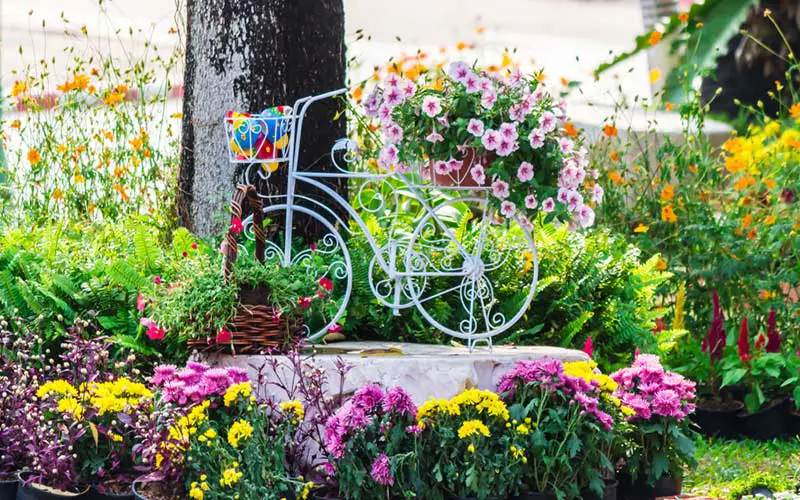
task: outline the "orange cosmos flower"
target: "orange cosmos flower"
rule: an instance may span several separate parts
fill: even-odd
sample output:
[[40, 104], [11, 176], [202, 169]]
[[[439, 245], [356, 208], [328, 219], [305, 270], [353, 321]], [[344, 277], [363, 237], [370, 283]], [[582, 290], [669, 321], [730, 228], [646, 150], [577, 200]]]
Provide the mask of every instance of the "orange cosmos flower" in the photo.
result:
[[613, 161], [619, 161], [619, 155], [617, 151], [612, 151], [609, 155], [610, 159]]
[[776, 221], [776, 216], [771, 214], [767, 216], [764, 221], [764, 224], [769, 226], [774, 224]]
[[665, 205], [661, 211], [661, 217], [662, 221], [666, 222], [673, 223], [677, 222], [677, 217], [675, 213], [674, 214], [674, 209], [672, 205]]
[[673, 199], [674, 195], [674, 190], [673, 186], [668, 184], [662, 190], [660, 194], [660, 200], [663, 201], [669, 201]]
[[12, 97], [16, 97], [26, 92], [28, 88], [26, 82], [22, 81], [15, 81], [12, 87], [11, 94]]
[[564, 133], [569, 136], [572, 137], [577, 137], [579, 134], [577, 130], [572, 122], [566, 122], [564, 125]]
[[27, 158], [30, 164], [33, 166], [37, 165], [40, 162], [41, 158], [40, 152], [36, 149], [30, 149], [27, 154]]
[[795, 103], [789, 108], [789, 112], [791, 117], [796, 119], [796, 118], [800, 117], [800, 103]]
[[734, 189], [738, 191], [744, 190], [746, 188], [756, 184], [755, 178], [745, 175], [738, 179], [734, 185]]
[[609, 179], [615, 184], [620, 185], [624, 183], [624, 180], [620, 173], [616, 171], [613, 171], [608, 174]]
[[736, 173], [743, 170], [747, 167], [745, 160], [739, 157], [735, 156], [733, 157], [729, 157], [725, 159], [725, 168], [731, 173]]
[[683, 12], [679, 14], [678, 19], [682, 22], [687, 22], [689, 18], [689, 14], [687, 12]]
[[669, 102], [665, 102], [664, 105], [666, 110], [670, 112], [674, 110], [675, 106], [674, 104]]
[[62, 191], [58, 188], [55, 188], [53, 191], [51, 196], [53, 200], [57, 201], [62, 200], [64, 199], [64, 195]]
[[468, 46], [468, 44], [467, 43], [463, 41], [459, 41], [456, 45], [456, 49], [459, 51], [461, 51], [467, 48]]
[[657, 30], [652, 32], [651, 33], [648, 41], [649, 45], [653, 46], [660, 42], [663, 37], [663, 33]]
[[608, 137], [615, 137], [619, 134], [617, 128], [610, 124], [606, 124], [603, 128], [603, 134], [607, 136]]

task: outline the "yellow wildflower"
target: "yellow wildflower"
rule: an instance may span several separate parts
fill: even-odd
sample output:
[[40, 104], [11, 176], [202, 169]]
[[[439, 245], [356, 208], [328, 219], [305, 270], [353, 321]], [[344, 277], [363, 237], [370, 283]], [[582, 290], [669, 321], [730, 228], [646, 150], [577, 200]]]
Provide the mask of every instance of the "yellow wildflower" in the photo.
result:
[[77, 389], [68, 382], [62, 379], [47, 382], [39, 387], [36, 393], [37, 397], [41, 398], [53, 393], [65, 396], [71, 396], [76, 397], [78, 393]]
[[660, 271], [665, 271], [667, 268], [667, 261], [662, 257], [660, 257], [656, 263], [655, 266], [655, 270]]
[[224, 405], [229, 408], [241, 395], [244, 399], [248, 399], [251, 397], [252, 389], [250, 382], [243, 382], [241, 383], [231, 385], [226, 391], [224, 397]]
[[231, 487], [239, 481], [243, 474], [239, 471], [234, 466], [224, 470], [222, 476], [219, 481], [221, 486], [226, 487]]
[[294, 416], [293, 423], [296, 423], [304, 418], [304, 407], [302, 403], [297, 400], [292, 400], [281, 403], [280, 406], [281, 410], [285, 413], [292, 413]]
[[673, 186], [668, 184], [662, 190], [660, 196], [660, 200], [663, 201], [669, 201], [673, 199], [674, 195], [674, 190]]
[[674, 209], [672, 205], [665, 205], [661, 211], [661, 219], [666, 222], [673, 223], [677, 222], [677, 217], [675, 213], [674, 214]]
[[660, 79], [661, 75], [661, 71], [657, 68], [653, 68], [650, 72], [649, 77], [650, 83], [652, 84], [656, 82]]
[[244, 420], [236, 420], [231, 426], [228, 432], [227, 440], [230, 445], [235, 448], [238, 448], [240, 442], [251, 437], [254, 429], [250, 423]]
[[63, 398], [58, 401], [58, 411], [71, 414], [76, 420], [82, 419], [84, 412], [84, 408], [82, 407], [77, 399], [71, 396], [68, 396]]
[[12, 87], [11, 92], [11, 97], [16, 97], [26, 92], [28, 88], [26, 82], [22, 81], [15, 81]]
[[40, 161], [41, 160], [41, 156], [38, 150], [34, 148], [28, 151], [27, 158], [30, 164], [33, 166], [37, 165]]
[[634, 232], [637, 233], [645, 233], [649, 230], [649, 226], [639, 223], [635, 229], [634, 227]]

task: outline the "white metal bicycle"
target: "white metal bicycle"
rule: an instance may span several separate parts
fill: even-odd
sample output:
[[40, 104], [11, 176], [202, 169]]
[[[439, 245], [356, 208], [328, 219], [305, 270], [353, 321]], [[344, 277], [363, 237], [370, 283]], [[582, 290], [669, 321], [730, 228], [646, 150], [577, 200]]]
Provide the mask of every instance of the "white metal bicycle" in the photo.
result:
[[[353, 288], [353, 264], [346, 239], [356, 231], [362, 232], [372, 255], [366, 278], [373, 294], [380, 304], [392, 309], [397, 316], [405, 308], [416, 308], [429, 324], [448, 335], [465, 340], [471, 351], [479, 340], [492, 345], [492, 337], [511, 328], [525, 313], [534, 297], [538, 276], [538, 262], [533, 235], [515, 220], [499, 222], [486, 208], [490, 191], [485, 187], [460, 185], [458, 181], [443, 183], [422, 174], [420, 165], [408, 172], [383, 172], [351, 170], [359, 155], [358, 144], [347, 138], [336, 141], [329, 153], [333, 168], [318, 172], [310, 168], [301, 169], [298, 163], [304, 119], [310, 106], [316, 102], [345, 94], [346, 88], [300, 99], [291, 107], [272, 108], [257, 115], [229, 114], [225, 122], [231, 161], [245, 164], [241, 181], [251, 185], [257, 180], [266, 181], [279, 166], [286, 165], [288, 182], [285, 195], [259, 194], [265, 201], [265, 218], [280, 226], [269, 233], [264, 260], [285, 266], [297, 265], [317, 251], [329, 260], [326, 275], [344, 286], [338, 311], [321, 325], [306, 328], [311, 341], [320, 338], [344, 316]], [[299, 217], [313, 220], [327, 232], [314, 244], [298, 244], [295, 237]], [[297, 183], [305, 183], [339, 205], [352, 223], [348, 224], [338, 212], [314, 197], [297, 193]], [[379, 244], [364, 216], [391, 217], [391, 224], [384, 241]], [[523, 286], [510, 289], [508, 269], [521, 260], [528, 262]], [[355, 201], [351, 204], [325, 182], [344, 178], [353, 187]], [[414, 227], [400, 227], [397, 223], [398, 210], [418, 209]], [[467, 205], [471, 214], [478, 214], [467, 227], [459, 226], [455, 217]], [[502, 224], [516, 239], [497, 237], [496, 226]], [[500, 300], [500, 290], [504, 296], [513, 296], [516, 300]], [[252, 216], [244, 221], [245, 228], [252, 224]]]

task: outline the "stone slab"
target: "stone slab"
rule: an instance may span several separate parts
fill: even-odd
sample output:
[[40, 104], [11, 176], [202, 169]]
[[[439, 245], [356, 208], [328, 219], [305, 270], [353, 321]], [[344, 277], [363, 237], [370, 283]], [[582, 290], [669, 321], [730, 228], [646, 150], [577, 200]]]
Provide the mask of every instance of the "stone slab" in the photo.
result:
[[[308, 368], [322, 369], [328, 375], [328, 393], [332, 386], [337, 392], [341, 381], [336, 367], [340, 360], [348, 364], [350, 368], [343, 382], [343, 392], [347, 394], [368, 383], [376, 383], [386, 387], [401, 386], [408, 391], [417, 405], [432, 397], [450, 398], [467, 388], [496, 389], [499, 378], [519, 360], [533, 360], [545, 357], [553, 357], [566, 361], [588, 360], [587, 354], [576, 350], [543, 346], [512, 346], [476, 347], [471, 354], [466, 347], [387, 342], [347, 342], [313, 346], [312, 351], [302, 355]], [[249, 370], [255, 381], [260, 367], [269, 366], [272, 361], [278, 367], [276, 372], [271, 368], [267, 368], [267, 375], [273, 378], [279, 377], [285, 381], [292, 381], [291, 361], [285, 356], [249, 355], [216, 355], [207, 356], [206, 361], [219, 366], [238, 366]], [[290, 397], [273, 384], [263, 384], [261, 388], [279, 399]]]

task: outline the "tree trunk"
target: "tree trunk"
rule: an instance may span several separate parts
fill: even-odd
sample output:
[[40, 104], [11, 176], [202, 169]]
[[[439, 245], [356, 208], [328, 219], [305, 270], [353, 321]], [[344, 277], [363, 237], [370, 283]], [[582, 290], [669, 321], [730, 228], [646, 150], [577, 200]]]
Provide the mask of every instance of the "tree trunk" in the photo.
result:
[[[275, 105], [292, 105], [297, 98], [340, 88], [345, 86], [344, 12], [342, 0], [189, 0], [186, 57], [182, 156], [179, 172], [178, 212], [180, 224], [203, 236], [214, 235], [227, 226], [227, 217], [223, 215], [243, 167], [229, 163], [223, 120], [227, 111], [257, 112]], [[334, 142], [345, 135], [344, 120], [332, 120], [342, 104], [332, 99], [314, 105], [304, 125], [299, 162], [304, 166], [326, 156]], [[284, 165], [270, 177], [268, 189], [272, 193], [286, 192], [286, 169]], [[346, 197], [346, 182], [334, 185], [340, 194]], [[315, 171], [330, 168], [329, 161], [314, 166]], [[307, 226], [306, 231], [311, 234], [319, 228]], [[296, 190], [304, 195], [303, 188], [301, 183]]]

